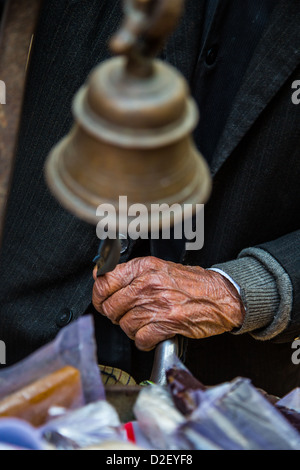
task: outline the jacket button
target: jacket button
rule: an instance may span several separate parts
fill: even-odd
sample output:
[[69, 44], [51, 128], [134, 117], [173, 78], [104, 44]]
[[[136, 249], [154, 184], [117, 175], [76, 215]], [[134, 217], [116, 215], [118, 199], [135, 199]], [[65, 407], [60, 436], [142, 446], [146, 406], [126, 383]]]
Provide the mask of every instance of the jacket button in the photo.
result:
[[59, 327], [63, 327], [67, 325], [71, 322], [73, 318], [73, 314], [72, 310], [66, 308], [66, 309], [61, 310], [61, 311], [57, 317], [56, 322], [57, 326]]
[[208, 66], [212, 66], [216, 61], [218, 54], [218, 47], [217, 45], [213, 45], [207, 52], [206, 57], [206, 63]]

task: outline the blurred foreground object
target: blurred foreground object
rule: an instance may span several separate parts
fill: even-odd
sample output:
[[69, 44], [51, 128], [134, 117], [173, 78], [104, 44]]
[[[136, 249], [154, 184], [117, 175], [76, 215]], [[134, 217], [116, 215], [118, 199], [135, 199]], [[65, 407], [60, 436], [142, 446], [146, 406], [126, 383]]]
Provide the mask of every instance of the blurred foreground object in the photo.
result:
[[69, 408], [82, 406], [84, 402], [82, 398], [82, 392], [81, 387], [80, 374], [78, 370], [69, 366], [67, 366], [46, 376], [12, 394], [0, 401], [0, 417], [14, 417], [23, 419], [35, 426], [40, 426], [48, 419], [48, 411], [51, 406], [60, 406]]
[[28, 65], [30, 58], [30, 53], [31, 49], [42, 0], [7, 0], [5, 4], [3, 15], [1, 20], [0, 39], [0, 80], [5, 83], [6, 100], [6, 104], [0, 104], [0, 243], [2, 234], [5, 215], [6, 205], [13, 168], [19, 128]]
[[[127, 0], [125, 4], [125, 16], [123, 25], [110, 42], [111, 52], [123, 55], [108, 60], [96, 67], [75, 97], [73, 107], [75, 122], [72, 130], [52, 151], [46, 163], [46, 177], [53, 194], [66, 209], [80, 218], [93, 224], [100, 222], [96, 212], [99, 205], [107, 203], [116, 209], [112, 222], [118, 232], [121, 227], [126, 228], [130, 221], [126, 210], [123, 214], [119, 209], [119, 196], [126, 196], [128, 205], [140, 203], [147, 207], [146, 224], [140, 219], [142, 226], [152, 230], [160, 228], [164, 213], [162, 209], [155, 224], [151, 212], [152, 205], [166, 203], [170, 206], [176, 202], [181, 206], [179, 211], [175, 212], [171, 224], [182, 221], [182, 205], [189, 204], [197, 205], [207, 201], [211, 188], [211, 180], [208, 167], [194, 145], [191, 135], [198, 122], [197, 106], [190, 95], [186, 81], [176, 69], [154, 58], [177, 23], [181, 15], [184, 2], [180, 0], [131, 1]], [[170, 213], [169, 207], [164, 209]]]
[[[128, 217], [128, 206], [139, 203], [148, 209], [139, 216], [140, 227], [148, 233], [160, 230], [166, 213], [170, 224], [183, 223], [183, 205], [190, 204], [195, 214], [198, 205], [206, 202], [211, 192], [211, 179], [208, 166], [192, 140], [192, 133], [198, 122], [198, 112], [196, 104], [190, 95], [187, 83], [182, 75], [172, 67], [154, 58], [176, 26], [183, 11], [184, 0], [128, 0], [124, 2], [125, 17], [120, 29], [110, 41], [111, 52], [122, 55], [106, 61], [95, 69], [75, 97], [73, 107], [75, 122], [71, 132], [53, 149], [46, 162], [45, 173], [49, 187], [62, 206], [81, 219], [92, 224], [99, 222], [97, 208], [102, 204], [110, 204], [116, 210], [108, 213], [108, 225], [116, 230], [113, 239], [118, 237], [117, 232], [126, 231], [132, 217]], [[167, 343], [161, 344], [158, 348], [151, 380], [160, 382], [163, 363], [168, 351], [177, 351], [177, 342], [172, 340]], [[107, 254], [98, 258], [98, 276], [117, 266], [119, 253], [118, 243], [111, 243], [115, 248], [110, 258], [106, 241], [101, 251]], [[127, 196], [126, 210], [120, 210], [120, 196]], [[170, 208], [176, 204], [178, 208], [173, 212]], [[106, 264], [105, 259], [111, 259], [113, 263]], [[152, 211], [155, 204], [157, 218]]]

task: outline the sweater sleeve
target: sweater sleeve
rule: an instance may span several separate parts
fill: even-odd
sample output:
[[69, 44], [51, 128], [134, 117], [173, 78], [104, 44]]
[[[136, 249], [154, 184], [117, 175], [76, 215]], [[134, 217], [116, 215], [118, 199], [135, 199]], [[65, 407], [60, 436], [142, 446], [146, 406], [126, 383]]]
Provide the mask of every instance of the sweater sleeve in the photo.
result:
[[272, 340], [287, 330], [291, 322], [293, 306], [293, 283], [288, 273], [283, 266], [264, 246], [245, 249], [241, 252], [237, 259], [212, 266], [212, 268], [220, 269], [229, 275], [240, 286], [240, 293], [245, 307], [246, 313], [243, 325], [238, 329], [231, 332], [234, 334], [250, 333], [255, 339], [262, 340]]

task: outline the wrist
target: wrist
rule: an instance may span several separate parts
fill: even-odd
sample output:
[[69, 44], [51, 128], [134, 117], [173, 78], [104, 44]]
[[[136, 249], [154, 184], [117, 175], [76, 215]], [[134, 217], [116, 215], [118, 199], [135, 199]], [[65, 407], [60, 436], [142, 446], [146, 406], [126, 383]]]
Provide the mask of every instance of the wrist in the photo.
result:
[[233, 329], [241, 327], [243, 323], [245, 318], [246, 312], [240, 293], [239, 287], [230, 277], [220, 270], [214, 269], [208, 269], [211, 273], [222, 290], [222, 295], [219, 297], [225, 299], [226, 311], [230, 317], [231, 321], [233, 325]]
[[208, 268], [208, 271], [212, 271], [217, 272], [226, 278], [233, 284], [237, 291], [238, 291], [239, 295], [241, 294], [241, 289], [239, 285], [233, 280], [231, 276], [230, 276], [225, 272], [218, 268]]

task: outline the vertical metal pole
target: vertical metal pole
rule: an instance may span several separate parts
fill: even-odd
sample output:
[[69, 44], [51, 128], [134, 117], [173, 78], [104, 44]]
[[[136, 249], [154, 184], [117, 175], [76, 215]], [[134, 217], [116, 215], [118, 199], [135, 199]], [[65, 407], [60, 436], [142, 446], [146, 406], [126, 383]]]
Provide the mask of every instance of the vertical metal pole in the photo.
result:
[[174, 355], [178, 355], [179, 351], [179, 341], [177, 336], [169, 340], [166, 340], [158, 344], [156, 347], [153, 366], [151, 374], [150, 381], [155, 383], [155, 384], [163, 386], [167, 384], [166, 373], [169, 365], [169, 361]]

